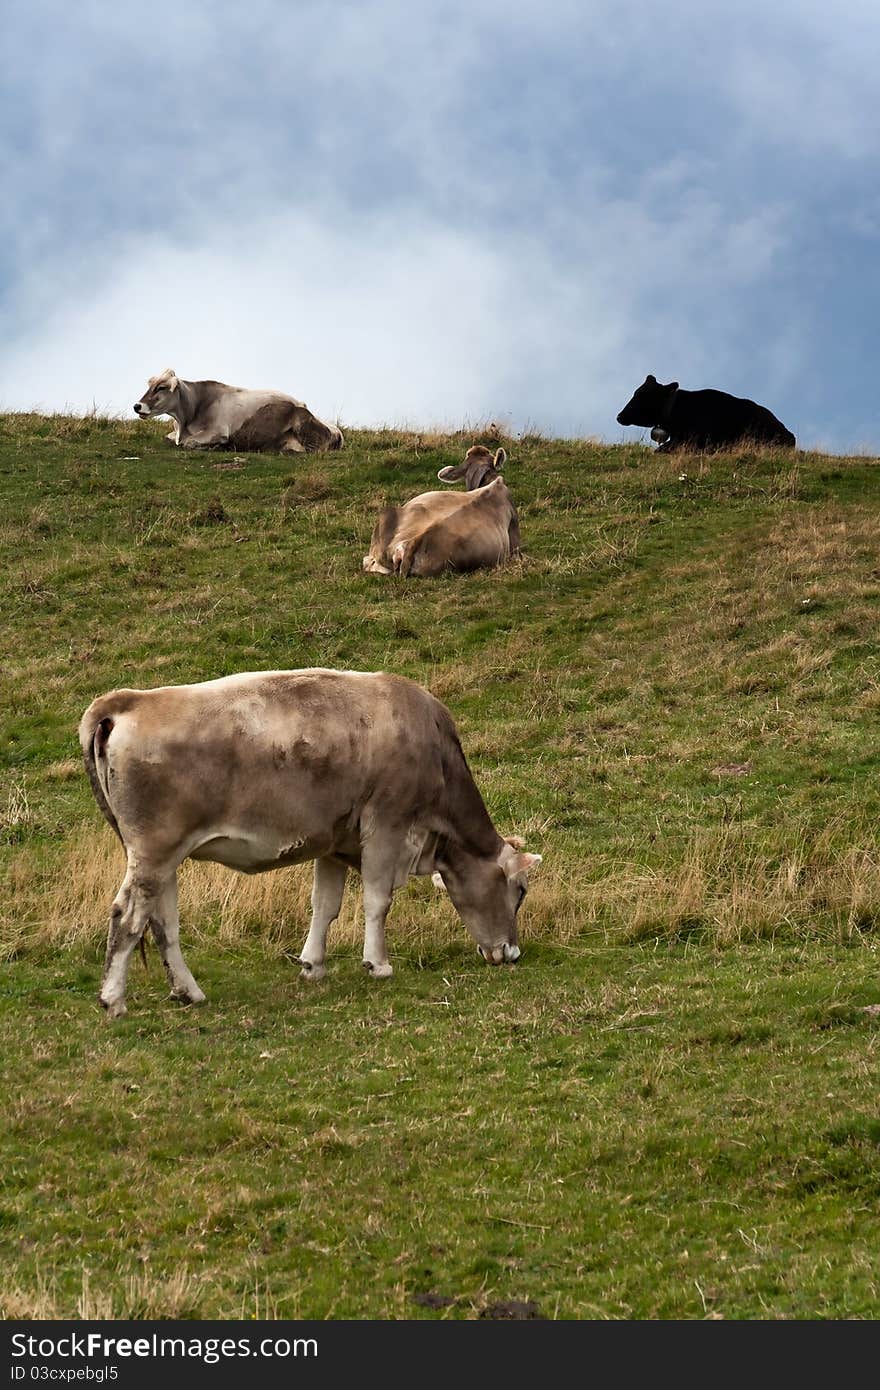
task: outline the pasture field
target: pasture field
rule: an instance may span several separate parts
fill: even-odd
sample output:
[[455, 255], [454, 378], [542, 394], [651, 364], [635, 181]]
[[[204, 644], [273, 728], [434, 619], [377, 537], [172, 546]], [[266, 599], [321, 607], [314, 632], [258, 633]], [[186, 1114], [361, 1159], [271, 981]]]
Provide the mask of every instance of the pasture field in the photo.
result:
[[[4, 1316], [244, 1317], [875, 1318], [880, 1234], [878, 715], [880, 707], [880, 470], [875, 460], [763, 451], [686, 459], [634, 446], [505, 437], [526, 554], [506, 571], [403, 583], [360, 572], [377, 509], [433, 486], [436, 473], [490, 433], [349, 432], [342, 454], [294, 458], [174, 452], [159, 424], [9, 415], [0, 419], [0, 709], [3, 765], [0, 799], [0, 1308]], [[96, 1003], [109, 904], [122, 876], [121, 851], [99, 815], [81, 767], [75, 729], [84, 706], [102, 690], [204, 679], [237, 670], [315, 665], [392, 670], [422, 681], [449, 705], [494, 822], [545, 855], [521, 914], [522, 963], [494, 970], [483, 965], [446, 899], [424, 881], [399, 892], [388, 923], [395, 978], [379, 983], [361, 975], [357, 884], [351, 884], [321, 985], [300, 981], [295, 959], [306, 933], [310, 867], [243, 879], [211, 865], [185, 865], [181, 898], [183, 949], [209, 1000], [199, 1011], [171, 1003], [154, 948], [132, 966], [128, 1018], [109, 1025]]]

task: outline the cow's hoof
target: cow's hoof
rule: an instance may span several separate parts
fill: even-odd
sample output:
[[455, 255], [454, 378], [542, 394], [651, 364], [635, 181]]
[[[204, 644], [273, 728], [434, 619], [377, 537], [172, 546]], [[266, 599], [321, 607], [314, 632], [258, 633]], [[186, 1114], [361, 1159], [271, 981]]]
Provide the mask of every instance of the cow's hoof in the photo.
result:
[[326, 975], [326, 968], [324, 964], [314, 963], [301, 959], [301, 978], [316, 982], [322, 980]]
[[192, 990], [172, 990], [171, 997], [178, 1002], [182, 1004], [195, 1006], [200, 1005], [206, 1002], [206, 995], [197, 987]]
[[381, 962], [377, 964], [365, 959], [363, 962], [363, 967], [368, 974], [373, 978], [388, 978], [392, 976], [393, 972], [393, 968], [390, 962]]

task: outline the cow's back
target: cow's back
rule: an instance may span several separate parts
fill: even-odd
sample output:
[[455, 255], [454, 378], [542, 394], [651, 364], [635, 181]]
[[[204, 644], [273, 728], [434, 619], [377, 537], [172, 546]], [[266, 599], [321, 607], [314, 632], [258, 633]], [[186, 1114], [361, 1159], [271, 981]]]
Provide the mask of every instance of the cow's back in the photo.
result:
[[510, 533], [511, 522], [516, 520], [516, 512], [506, 484], [500, 478], [485, 487], [466, 494], [454, 494], [462, 504], [436, 520], [421, 532], [416, 543], [409, 548], [407, 572], [415, 576], [435, 576], [445, 570], [465, 572], [484, 567], [494, 567], [505, 562], [511, 554]]
[[163, 854], [180, 845], [187, 854], [213, 836], [238, 835], [273, 844], [299, 844], [304, 859], [357, 839], [355, 829], [364, 813], [413, 816], [442, 799], [443, 730], [452, 720], [437, 715], [444, 708], [419, 686], [395, 675], [311, 669], [242, 674], [194, 685], [111, 692], [93, 702], [81, 721], [80, 736], [98, 802], [127, 845], [137, 843]]
[[365, 559], [365, 568], [374, 572], [391, 573], [400, 563], [395, 557], [412, 549], [432, 526], [458, 513], [469, 501], [471, 494], [433, 491], [419, 495], [403, 504], [386, 506], [380, 514], [372, 532], [369, 555]]
[[246, 447], [244, 440], [247, 435], [252, 439], [271, 440], [278, 437], [289, 425], [301, 403], [283, 393], [274, 391], [242, 388], [211, 381], [188, 383], [194, 393], [195, 413], [189, 424], [190, 429], [209, 429], [226, 431], [233, 447]]
[[770, 410], [748, 398], [740, 398], [719, 390], [709, 388], [695, 391], [678, 390], [667, 425], [674, 438], [686, 440], [702, 446], [716, 445], [748, 440], [794, 446], [795, 438]]

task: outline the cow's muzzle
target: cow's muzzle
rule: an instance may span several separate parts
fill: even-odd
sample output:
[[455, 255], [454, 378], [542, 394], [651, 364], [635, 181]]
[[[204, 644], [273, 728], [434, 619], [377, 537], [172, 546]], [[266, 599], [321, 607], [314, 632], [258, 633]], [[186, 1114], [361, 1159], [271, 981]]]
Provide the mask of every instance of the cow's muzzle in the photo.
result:
[[139, 401], [140, 402], [135, 403], [133, 408], [135, 413], [139, 416], [147, 416], [149, 413], [149, 408], [144, 403]]
[[499, 965], [503, 963], [514, 963], [520, 958], [521, 952], [520, 948], [517, 944], [504, 943], [502, 946], [489, 950], [481, 946], [477, 948], [484, 960], [491, 965]]

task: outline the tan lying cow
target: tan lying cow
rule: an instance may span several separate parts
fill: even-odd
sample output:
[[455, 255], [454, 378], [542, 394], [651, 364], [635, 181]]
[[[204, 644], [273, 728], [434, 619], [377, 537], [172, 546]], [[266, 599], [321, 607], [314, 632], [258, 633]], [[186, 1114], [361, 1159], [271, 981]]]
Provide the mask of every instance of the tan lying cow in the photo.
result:
[[112, 1018], [123, 1014], [130, 956], [149, 926], [159, 947], [174, 997], [194, 1004], [205, 1000], [180, 951], [176, 871], [185, 858], [215, 861], [252, 874], [299, 862], [315, 860], [311, 926], [300, 958], [304, 977], [323, 977], [327, 929], [339, 912], [349, 866], [362, 876], [365, 918], [364, 966], [376, 977], [391, 976], [384, 929], [393, 893], [412, 875], [440, 873], [448, 894], [487, 962], [497, 964], [519, 958], [517, 919], [531, 869], [540, 859], [497, 833], [471, 775], [450, 712], [423, 688], [391, 674], [309, 669], [239, 674], [197, 684], [140, 691], [123, 689], [101, 696], [87, 709], [78, 728], [86, 767], [100, 809], [121, 840], [127, 856], [127, 872], [112, 907], [100, 1000]]
[[314, 452], [342, 448], [344, 440], [341, 430], [320, 420], [302, 403], [287, 395], [273, 391], [238, 388], [214, 381], [186, 381], [178, 377], [171, 368], [150, 379], [146, 392], [134, 406], [135, 413], [142, 419], [168, 414], [175, 422], [175, 428], [166, 437], [178, 446], [188, 449], [205, 448], [229, 448], [247, 451]]
[[385, 507], [373, 530], [369, 554], [362, 559], [365, 572], [433, 577], [450, 570], [465, 571], [500, 565], [520, 552], [520, 534], [516, 509], [501, 473], [507, 452], [500, 447], [495, 454], [480, 444], [469, 449], [463, 464], [441, 469], [437, 477], [446, 483], [465, 478], [466, 492], [426, 492], [399, 506]]

